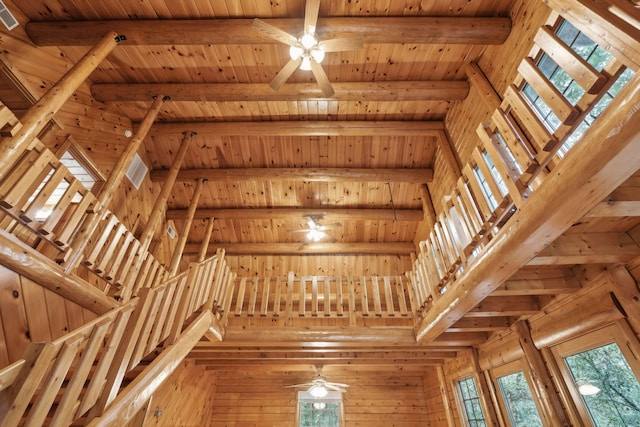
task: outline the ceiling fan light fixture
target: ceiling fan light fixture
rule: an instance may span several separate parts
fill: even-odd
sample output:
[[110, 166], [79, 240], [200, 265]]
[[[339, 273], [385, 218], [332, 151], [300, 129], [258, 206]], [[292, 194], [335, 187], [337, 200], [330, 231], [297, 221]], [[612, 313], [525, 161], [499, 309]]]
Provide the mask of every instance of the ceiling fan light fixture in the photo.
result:
[[328, 393], [327, 389], [321, 385], [313, 385], [308, 391], [313, 397], [317, 398], [321, 398], [325, 397]]
[[311, 70], [311, 60], [310, 56], [306, 55], [304, 57], [303, 55], [302, 61], [299, 68], [302, 70], [309, 71]]
[[320, 48], [316, 48], [310, 51], [310, 53], [311, 57], [319, 64], [322, 62], [325, 56], [325, 51]]
[[289, 50], [290, 57], [292, 60], [296, 60], [303, 56], [304, 52], [304, 49], [298, 46], [291, 46]]
[[312, 34], [304, 33], [300, 39], [301, 44], [304, 49], [309, 50], [316, 46], [318, 42], [317, 41], [315, 37]]
[[314, 242], [318, 242], [324, 237], [324, 233], [319, 230], [313, 229], [308, 231], [307, 235], [307, 239]]

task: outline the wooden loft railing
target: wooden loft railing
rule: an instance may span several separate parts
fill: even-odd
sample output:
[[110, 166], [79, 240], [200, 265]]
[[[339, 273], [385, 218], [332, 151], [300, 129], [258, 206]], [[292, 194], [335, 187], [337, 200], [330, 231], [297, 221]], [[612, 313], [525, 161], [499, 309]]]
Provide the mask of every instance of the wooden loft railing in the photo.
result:
[[[166, 369], [166, 361], [157, 359], [148, 364], [140, 364], [159, 346], [163, 348], [159, 358], [171, 357], [174, 361], [182, 359], [201, 337], [210, 334], [220, 340], [225, 327], [219, 321], [222, 314], [219, 310], [231, 281], [228, 273], [215, 269], [221, 259], [219, 255], [199, 263], [192, 263], [188, 270], [153, 288], [147, 287], [141, 289], [138, 296], [119, 307], [53, 342], [31, 344], [22, 359], [0, 371], [0, 425], [7, 426], [69, 425], [81, 418], [89, 425], [113, 425], [114, 420], [126, 421], [127, 414], [123, 412], [122, 403], [116, 397], [130, 392], [127, 386], [123, 387], [125, 380], [138, 388], [152, 387], [159, 370]], [[127, 405], [127, 410], [131, 411], [131, 405]]]
[[278, 277], [238, 277], [223, 311], [225, 318], [233, 317], [237, 318], [260, 317], [282, 320], [284, 324], [289, 324], [292, 319], [342, 319], [351, 326], [356, 325], [359, 318], [413, 319], [417, 308], [415, 294], [408, 281], [402, 276], [345, 277], [337, 276], [296, 276], [291, 271], [286, 278]]
[[[412, 271], [407, 274], [416, 293], [420, 312], [422, 316], [447, 292], [452, 290], [461, 274], [472, 265], [490, 241], [496, 238], [515, 212], [527, 204], [527, 200], [562, 161], [563, 157], [580, 138], [590, 124], [603, 111], [593, 112], [594, 108], [603, 109], [603, 100], [626, 69], [613, 55], [599, 72], [555, 35], [552, 26], [545, 26], [538, 31], [530, 55], [521, 62], [516, 80], [506, 89], [502, 100], [495, 92], [478, 67], [472, 64], [468, 73], [473, 85], [478, 85], [488, 98], [487, 104], [496, 106], [489, 123], [480, 124], [477, 129], [480, 144], [473, 151], [471, 160], [463, 169], [454, 191], [443, 200], [445, 208], [438, 216], [431, 217], [432, 229], [427, 239], [419, 243], [420, 250]], [[543, 53], [552, 56], [557, 65], [583, 89], [582, 95], [569, 101], [543, 73], [535, 62]], [[534, 90], [539, 98], [560, 121], [554, 131], [543, 122], [532, 103], [522, 92], [526, 85]], [[638, 84], [637, 75], [629, 85]], [[589, 121], [584, 120], [590, 114]]]

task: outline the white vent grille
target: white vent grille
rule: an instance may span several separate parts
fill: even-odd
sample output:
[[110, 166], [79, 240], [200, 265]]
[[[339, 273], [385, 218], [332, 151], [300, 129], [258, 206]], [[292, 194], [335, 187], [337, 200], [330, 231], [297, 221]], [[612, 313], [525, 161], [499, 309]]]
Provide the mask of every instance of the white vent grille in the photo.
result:
[[7, 8], [4, 3], [0, 0], [0, 19], [9, 30], [13, 29], [19, 25], [18, 21], [15, 18]]
[[127, 171], [126, 175], [127, 177], [135, 187], [138, 190], [148, 170], [148, 168], [143, 161], [140, 156], [136, 153]]
[[172, 225], [168, 225], [167, 229], [167, 233], [171, 239], [174, 239], [176, 235], [175, 229], [174, 229]]

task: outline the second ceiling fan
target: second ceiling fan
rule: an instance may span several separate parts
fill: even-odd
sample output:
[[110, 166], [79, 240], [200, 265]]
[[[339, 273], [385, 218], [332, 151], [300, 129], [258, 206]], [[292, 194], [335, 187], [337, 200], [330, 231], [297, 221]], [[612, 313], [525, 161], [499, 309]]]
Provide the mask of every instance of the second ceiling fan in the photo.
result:
[[305, 8], [304, 28], [302, 34], [296, 37], [260, 19], [256, 18], [253, 23], [253, 28], [266, 36], [281, 42], [290, 46], [289, 53], [291, 58], [269, 84], [275, 91], [280, 88], [298, 67], [304, 70], [311, 70], [323, 94], [327, 97], [332, 97], [334, 91], [321, 63], [326, 53], [362, 49], [363, 45], [363, 35], [319, 41], [315, 34], [319, 11], [320, 0], [307, 0]]

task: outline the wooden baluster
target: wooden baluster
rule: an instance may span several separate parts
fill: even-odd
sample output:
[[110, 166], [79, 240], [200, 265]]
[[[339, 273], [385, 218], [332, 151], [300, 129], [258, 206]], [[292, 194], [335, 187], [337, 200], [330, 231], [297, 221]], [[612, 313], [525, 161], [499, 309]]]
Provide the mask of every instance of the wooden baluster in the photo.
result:
[[106, 268], [108, 263], [112, 260], [112, 257], [117, 245], [121, 244], [120, 240], [123, 234], [126, 230], [125, 224], [120, 223], [113, 229], [112, 229], [106, 244], [101, 252], [102, 256], [100, 260], [97, 265], [95, 265], [93, 269], [97, 274], [101, 274]]
[[180, 301], [182, 301], [183, 295], [187, 289], [186, 283], [188, 279], [188, 275], [181, 275], [175, 285], [172, 298], [170, 302], [166, 319], [164, 323], [163, 329], [160, 335], [160, 341], [165, 340], [169, 335], [176, 319], [180, 305]]
[[19, 218], [28, 223], [35, 220], [37, 214], [45, 205], [54, 191], [65, 177], [67, 171], [63, 168], [57, 168], [47, 182], [29, 204], [21, 208], [22, 212]]
[[[217, 298], [219, 294], [219, 290], [221, 281], [221, 277], [225, 264], [224, 259], [225, 251], [219, 248], [216, 252], [216, 265], [213, 274], [212, 282], [211, 286], [212, 288], [207, 302], [206, 309], [213, 311], [217, 311]], [[213, 220], [212, 217], [210, 220], [211, 230], [213, 226]], [[202, 248], [201, 251], [202, 254]], [[205, 251], [206, 254], [206, 248]]]
[[87, 211], [91, 205], [95, 204], [95, 198], [91, 192], [85, 188], [80, 187], [79, 192], [81, 199], [79, 203], [74, 203], [71, 205], [72, 213], [71, 215], [66, 215], [65, 223], [63, 223], [61, 228], [55, 230], [55, 236], [54, 243], [62, 247], [67, 246], [78, 226], [87, 215]]
[[163, 297], [166, 289], [164, 288], [157, 288], [151, 290], [152, 303], [147, 314], [145, 321], [139, 335], [133, 352], [129, 362], [128, 370], [132, 369], [139, 364], [140, 360], [147, 354], [146, 349], [150, 343], [151, 332], [154, 326]]
[[514, 157], [522, 172], [520, 179], [523, 185], [531, 181], [531, 174], [535, 172], [540, 166], [536, 159], [536, 151], [520, 128], [514, 121], [502, 108], [498, 108], [492, 115], [492, 124], [495, 125], [495, 130], [500, 133], [504, 147], [500, 149], [510, 152], [511, 156], [506, 153], [505, 157]]
[[223, 312], [224, 310], [224, 327], [227, 323], [227, 314], [230, 308], [233, 291], [236, 275], [236, 274], [229, 271], [228, 278], [226, 281], [226, 290], [223, 301], [224, 305]]
[[467, 164], [464, 169], [464, 174], [467, 180], [467, 182], [471, 191], [470, 193], [474, 200], [482, 219], [483, 224], [487, 230], [490, 228], [490, 224], [495, 218], [494, 212], [489, 205], [486, 196], [485, 196], [478, 179], [475, 173], [469, 164]]
[[55, 227], [64, 216], [73, 199], [78, 192], [82, 185], [80, 182], [74, 179], [70, 184], [54, 208], [52, 212], [42, 225], [38, 227], [39, 234], [48, 235], [52, 233]]
[[388, 316], [395, 316], [395, 311], [390, 279], [387, 275], [383, 277], [384, 284], [384, 288], [385, 302], [386, 312]]
[[134, 245], [135, 238], [133, 234], [127, 231], [124, 235], [121, 244], [120, 244], [111, 264], [107, 270], [105, 271], [104, 278], [109, 281], [116, 279], [117, 280], [118, 274], [122, 265], [125, 255], [131, 251]]
[[374, 312], [375, 316], [381, 317], [382, 315], [381, 297], [380, 292], [378, 278], [377, 276], [371, 276], [371, 284], [374, 302]]
[[[52, 163], [56, 163], [57, 159], [50, 150], [43, 149], [30, 165], [30, 166], [17, 180], [4, 194], [0, 203], [3, 207], [8, 209], [16, 206], [20, 206], [26, 202], [33, 194], [46, 177], [52, 170]], [[55, 165], [59, 168], [59, 164]]]
[[403, 316], [407, 316], [408, 312], [405, 295], [405, 288], [402, 276], [397, 276], [395, 280], [396, 293], [398, 301], [400, 313]]
[[477, 146], [473, 151], [472, 155], [477, 165], [485, 179], [485, 181], [488, 186], [490, 191], [495, 199], [498, 206], [502, 206], [504, 202], [504, 198], [500, 189], [494, 177], [487, 164], [483, 154]]
[[240, 280], [240, 285], [238, 288], [238, 295], [236, 298], [236, 316], [238, 316], [242, 315], [242, 307], [244, 304], [244, 294], [247, 284], [247, 279], [248, 278], [244, 277]]
[[363, 316], [369, 316], [369, 305], [368, 296], [367, 281], [365, 276], [361, 276], [359, 283], [361, 292], [362, 315]]
[[161, 336], [165, 330], [166, 322], [168, 318], [170, 310], [173, 300], [177, 285], [179, 281], [166, 285], [164, 292], [158, 311], [158, 315], [150, 333], [150, 338], [147, 344], [144, 354], [148, 354], [158, 346], [161, 341]]
[[441, 234], [446, 251], [449, 257], [452, 261], [449, 271], [453, 274], [460, 264], [464, 255], [461, 249], [459, 249], [454, 240], [454, 238], [451, 234], [451, 230], [449, 224], [449, 220], [447, 216], [443, 213], [441, 213], [439, 218], [440, 230]]
[[305, 316], [306, 302], [306, 278], [304, 277], [300, 277], [299, 280], [299, 293], [298, 297], [299, 305], [298, 309], [300, 318]]
[[96, 199], [97, 210], [94, 215], [90, 216], [85, 223], [70, 246], [67, 251], [67, 261], [65, 267], [66, 272], [71, 271], [77, 267], [81, 260], [82, 253], [95, 231], [100, 219], [105, 213], [126, 174], [129, 165], [137, 152], [158, 114], [163, 103], [167, 99], [159, 95], [155, 100], [128, 145], [124, 153], [118, 159], [111, 173], [102, 187]]
[[288, 274], [287, 281], [286, 289], [287, 293], [286, 300], [286, 317], [287, 321], [291, 319], [293, 314], [293, 299], [294, 277], [294, 273], [290, 271]]
[[407, 285], [409, 292], [408, 292], [410, 304], [413, 313], [419, 314], [422, 310], [421, 305], [417, 301], [417, 293], [415, 283], [415, 274], [412, 272], [406, 272], [406, 276], [408, 280]]
[[312, 289], [312, 296], [311, 311], [312, 316], [316, 317], [318, 314], [318, 285], [317, 276], [313, 276], [311, 279]]
[[457, 227], [466, 242], [466, 246], [462, 249], [466, 257], [468, 257], [472, 251], [474, 246], [479, 240], [479, 236], [474, 228], [472, 223], [461, 200], [458, 192], [457, 191], [452, 194], [451, 202], [456, 213], [459, 219], [459, 227]]
[[182, 331], [184, 322], [188, 315], [188, 310], [192, 294], [193, 293], [194, 281], [197, 274], [197, 263], [190, 263], [188, 270], [187, 279], [183, 286], [184, 288], [180, 295], [180, 299], [176, 300], [178, 307], [174, 321], [170, 328], [170, 332], [164, 344], [165, 348], [176, 343]]
[[336, 308], [337, 316], [342, 317], [344, 314], [343, 299], [343, 295], [342, 276], [338, 276], [337, 278], [336, 276]]
[[349, 326], [356, 326], [356, 303], [355, 288], [355, 284], [352, 276], [348, 276], [348, 289], [349, 293], [348, 297], [349, 303]]
[[324, 315], [327, 317], [331, 316], [331, 297], [330, 282], [330, 278], [326, 277], [324, 280]]
[[45, 127], [49, 121], [68, 99], [86, 80], [89, 76], [102, 61], [113, 49], [122, 38], [114, 32], [109, 32], [92, 48], [34, 105], [23, 115], [20, 122], [22, 127], [11, 137], [5, 137], [0, 142], [0, 180], [4, 177], [20, 155], [27, 149], [34, 139]]
[[273, 317], [279, 317], [281, 309], [281, 293], [282, 283], [281, 278], [277, 277], [276, 276], [275, 288], [275, 292], [273, 310]]
[[25, 351], [22, 358], [26, 360], [24, 364], [10, 388], [0, 393], [0, 414], [3, 414], [2, 422], [4, 426], [17, 426], [21, 420], [33, 396], [38, 388], [41, 381], [51, 366], [51, 362], [56, 356], [60, 349], [60, 345], [55, 346], [51, 343], [31, 343]]
[[254, 316], [255, 312], [257, 298], [259, 281], [258, 277], [254, 277], [251, 284], [250, 297], [249, 304], [247, 312], [248, 316]]
[[262, 298], [261, 311], [261, 316], [266, 316], [268, 311], [269, 303], [268, 305], [270, 293], [270, 277], [265, 277], [264, 279], [263, 290]]
[[474, 200], [466, 183], [463, 177], [457, 181], [457, 188], [459, 192], [459, 197], [469, 223], [474, 231], [473, 235], [478, 236], [484, 235], [486, 233], [487, 229], [479, 213]]
[[168, 270], [170, 272], [170, 276], [174, 276], [177, 272], [179, 267], [183, 252], [187, 242], [188, 234], [192, 224], [196, 209], [197, 209], [200, 196], [202, 192], [203, 186], [206, 181], [205, 179], [198, 179], [189, 207], [179, 239], [174, 249]]

